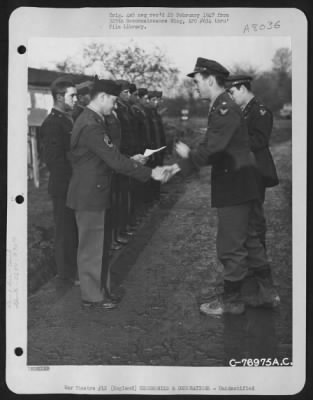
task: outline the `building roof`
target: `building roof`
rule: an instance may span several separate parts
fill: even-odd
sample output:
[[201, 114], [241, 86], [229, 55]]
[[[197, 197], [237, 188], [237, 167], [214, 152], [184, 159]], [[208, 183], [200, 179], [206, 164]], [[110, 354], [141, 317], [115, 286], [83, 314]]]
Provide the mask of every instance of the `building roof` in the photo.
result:
[[50, 87], [51, 83], [57, 78], [61, 76], [67, 76], [73, 80], [75, 84], [77, 84], [87, 80], [93, 80], [93, 77], [82, 74], [77, 74], [67, 73], [42, 69], [32, 68], [28, 68], [28, 84], [30, 85], [46, 87]]

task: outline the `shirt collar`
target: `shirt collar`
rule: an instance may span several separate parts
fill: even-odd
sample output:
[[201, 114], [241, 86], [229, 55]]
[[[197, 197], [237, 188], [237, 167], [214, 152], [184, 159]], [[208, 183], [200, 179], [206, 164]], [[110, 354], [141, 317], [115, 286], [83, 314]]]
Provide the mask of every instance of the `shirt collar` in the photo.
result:
[[230, 98], [226, 91], [223, 92], [217, 96], [217, 97], [213, 102], [211, 108], [210, 106], [210, 111], [214, 111], [218, 106], [220, 104], [224, 102], [225, 101], [229, 100]]
[[53, 111], [60, 115], [61, 115], [68, 119], [72, 122], [73, 122], [72, 116], [68, 113], [56, 106], [53, 106], [52, 110], [50, 111]]
[[104, 116], [100, 113], [90, 104], [89, 104], [85, 107], [88, 108], [99, 116], [100, 116], [102, 121], [104, 121]]
[[245, 107], [242, 108], [243, 111], [246, 111], [250, 109], [252, 105], [256, 102], [256, 97], [254, 97], [256, 96], [252, 97], [248, 103], [247, 103]]

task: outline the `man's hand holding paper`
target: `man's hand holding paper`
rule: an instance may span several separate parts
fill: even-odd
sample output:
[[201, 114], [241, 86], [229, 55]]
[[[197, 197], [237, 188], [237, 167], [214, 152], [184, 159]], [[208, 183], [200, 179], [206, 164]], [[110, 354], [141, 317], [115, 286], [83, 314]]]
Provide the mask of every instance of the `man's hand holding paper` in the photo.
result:
[[144, 165], [145, 164], [146, 164], [148, 157], [145, 156], [141, 154], [137, 154], [131, 157], [131, 159], [132, 159], [139, 162]]

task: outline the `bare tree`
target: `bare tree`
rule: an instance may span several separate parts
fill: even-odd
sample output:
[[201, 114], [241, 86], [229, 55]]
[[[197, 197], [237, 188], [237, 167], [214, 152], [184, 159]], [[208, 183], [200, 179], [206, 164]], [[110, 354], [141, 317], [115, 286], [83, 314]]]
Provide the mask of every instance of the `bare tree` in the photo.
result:
[[273, 70], [278, 72], [279, 73], [284, 73], [289, 76], [291, 76], [291, 62], [292, 60], [291, 53], [290, 49], [286, 48], [281, 48], [276, 51], [276, 52], [272, 60], [273, 66]]
[[133, 40], [129, 44], [122, 46], [116, 46], [99, 42], [94, 42], [89, 44], [83, 49], [80, 60], [72, 58], [68, 58], [61, 63], [57, 64], [57, 69], [64, 72], [92, 74], [97, 74], [102, 77], [106, 77], [110, 76], [115, 79], [126, 79], [137, 84], [137, 86], [146, 86], [150, 89], [154, 90], [164, 88], [170, 89], [176, 85], [178, 81], [178, 69], [172, 64], [163, 50], [156, 46], [149, 52], [137, 44]]
[[257, 77], [260, 73], [258, 69], [256, 67], [249, 64], [241, 65], [243, 64], [234, 64], [231, 69], [231, 74], [234, 75], [248, 75], [253, 77], [253, 78]]

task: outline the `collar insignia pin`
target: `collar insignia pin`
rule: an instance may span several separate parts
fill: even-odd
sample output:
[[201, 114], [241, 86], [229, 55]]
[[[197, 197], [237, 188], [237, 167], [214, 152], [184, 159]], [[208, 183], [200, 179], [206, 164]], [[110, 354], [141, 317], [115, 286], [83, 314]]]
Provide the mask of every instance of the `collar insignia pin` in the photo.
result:
[[221, 108], [219, 111], [222, 116], [226, 115], [227, 114], [229, 110], [226, 108]]

